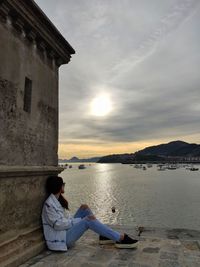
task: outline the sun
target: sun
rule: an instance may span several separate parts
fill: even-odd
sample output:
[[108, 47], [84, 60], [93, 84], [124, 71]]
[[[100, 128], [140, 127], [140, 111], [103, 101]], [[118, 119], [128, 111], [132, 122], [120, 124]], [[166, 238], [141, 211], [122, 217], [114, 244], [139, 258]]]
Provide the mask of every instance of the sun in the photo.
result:
[[91, 103], [91, 113], [93, 116], [97, 116], [102, 117], [107, 115], [111, 112], [112, 108], [112, 104], [108, 95], [104, 94], [103, 94], [94, 98]]

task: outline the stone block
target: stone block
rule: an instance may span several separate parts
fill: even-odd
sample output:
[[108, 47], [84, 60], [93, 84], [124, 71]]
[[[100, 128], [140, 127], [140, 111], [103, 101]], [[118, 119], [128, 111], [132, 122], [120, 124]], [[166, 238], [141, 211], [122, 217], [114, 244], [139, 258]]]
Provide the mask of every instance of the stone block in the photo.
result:
[[178, 261], [178, 254], [177, 253], [169, 252], [161, 251], [160, 254], [160, 259], [169, 260]]
[[145, 247], [143, 250], [143, 252], [148, 253], [157, 253], [161, 250], [160, 249], [159, 247]]
[[184, 267], [180, 265], [179, 262], [175, 261], [165, 260], [161, 260], [159, 263], [159, 267]]

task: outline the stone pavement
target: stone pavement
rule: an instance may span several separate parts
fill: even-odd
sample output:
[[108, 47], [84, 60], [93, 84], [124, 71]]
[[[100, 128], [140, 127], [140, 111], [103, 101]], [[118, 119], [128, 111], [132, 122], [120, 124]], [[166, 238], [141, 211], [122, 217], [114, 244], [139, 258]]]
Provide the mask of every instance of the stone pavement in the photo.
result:
[[[144, 230], [139, 238], [140, 241], [138, 245], [137, 249], [117, 249], [112, 245], [98, 245], [98, 236], [94, 233], [88, 230], [83, 237], [78, 241], [74, 247], [66, 252], [55, 252], [45, 251], [41, 254], [33, 258], [19, 267], [62, 267], [66, 266], [73, 267], [114, 267], [118, 266], [135, 267], [200, 267], [200, 231], [179, 229], [144, 228]], [[136, 229], [132, 227], [112, 226], [115, 229], [129, 234], [134, 237], [136, 237], [137, 233]]]

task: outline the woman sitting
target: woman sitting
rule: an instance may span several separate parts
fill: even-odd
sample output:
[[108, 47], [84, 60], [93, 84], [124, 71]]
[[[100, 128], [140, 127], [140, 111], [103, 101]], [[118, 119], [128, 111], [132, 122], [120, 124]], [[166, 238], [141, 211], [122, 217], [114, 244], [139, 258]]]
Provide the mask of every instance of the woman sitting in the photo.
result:
[[80, 207], [74, 216], [71, 216], [68, 209], [68, 202], [63, 196], [65, 183], [64, 183], [62, 178], [57, 176], [51, 176], [47, 179], [46, 188], [49, 196], [45, 202], [42, 211], [42, 219], [44, 235], [47, 246], [50, 250], [65, 251], [69, 248], [73, 246], [77, 240], [81, 237], [86, 230], [90, 229], [98, 234], [99, 234], [99, 243], [102, 244], [115, 243], [116, 248], [132, 248], [136, 247], [138, 241], [131, 238], [126, 234], [121, 234], [113, 230], [96, 219], [89, 207], [85, 204], [81, 205]]

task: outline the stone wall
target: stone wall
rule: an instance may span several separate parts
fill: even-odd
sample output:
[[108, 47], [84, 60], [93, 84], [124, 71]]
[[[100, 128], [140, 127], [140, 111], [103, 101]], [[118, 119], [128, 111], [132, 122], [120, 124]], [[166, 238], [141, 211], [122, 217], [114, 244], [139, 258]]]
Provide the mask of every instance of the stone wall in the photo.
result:
[[[4, 62], [0, 66], [0, 119], [1, 123], [0, 132], [0, 142], [1, 146], [0, 161], [0, 165], [57, 165], [58, 126], [58, 69], [50, 60], [42, 58], [42, 54], [37, 52], [34, 43], [30, 42], [21, 35], [15, 32], [15, 29], [6, 24], [0, 24], [0, 33], [1, 39], [0, 48], [0, 62]], [[31, 113], [24, 111], [24, 95], [25, 77], [28, 77], [32, 82]]]
[[23, 229], [40, 227], [41, 223], [41, 216], [42, 205], [46, 197], [45, 187], [46, 177], [49, 175], [55, 175], [63, 170], [58, 167], [12, 167], [8, 167], [2, 167], [0, 170], [0, 212], [1, 216], [0, 231], [0, 240], [5, 239], [10, 236], [11, 232], [18, 231]]
[[0, 218], [0, 266], [17, 266], [25, 260], [41, 251], [44, 247], [44, 241], [41, 230], [41, 208], [46, 197], [45, 184], [48, 175], [56, 175], [62, 171], [58, 166], [58, 158], [57, 154], [58, 148], [58, 74], [59, 66], [69, 62], [72, 53], [76, 53], [73, 49], [33, 0], [26, 1], [22, 0], [1, 0], [0, 5]]

